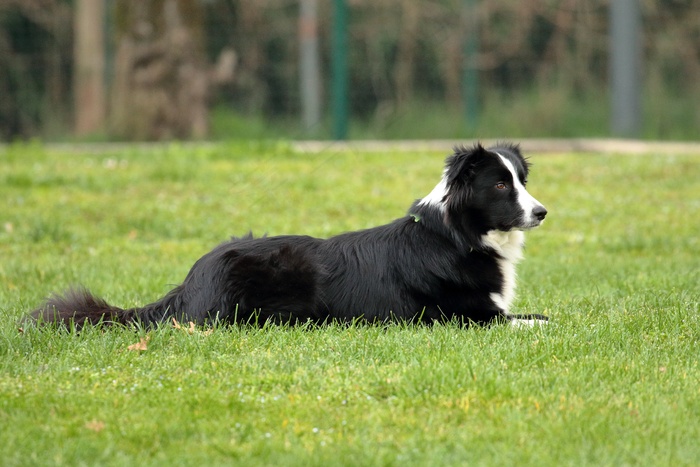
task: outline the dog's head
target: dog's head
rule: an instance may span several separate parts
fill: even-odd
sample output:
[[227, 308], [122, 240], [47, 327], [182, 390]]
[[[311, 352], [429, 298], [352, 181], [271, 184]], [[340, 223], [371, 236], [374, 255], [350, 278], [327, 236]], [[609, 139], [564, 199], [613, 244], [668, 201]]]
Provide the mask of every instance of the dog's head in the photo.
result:
[[442, 180], [429, 195], [422, 199], [418, 204], [437, 207], [444, 215], [445, 222], [454, 227], [462, 226], [466, 228], [476, 229], [483, 233], [493, 230], [506, 231], [531, 229], [541, 224], [548, 212], [543, 205], [527, 192], [525, 187], [529, 170], [529, 165], [516, 145], [508, 144], [501, 144], [485, 149], [479, 144], [472, 148], [456, 147], [454, 154], [447, 158]]

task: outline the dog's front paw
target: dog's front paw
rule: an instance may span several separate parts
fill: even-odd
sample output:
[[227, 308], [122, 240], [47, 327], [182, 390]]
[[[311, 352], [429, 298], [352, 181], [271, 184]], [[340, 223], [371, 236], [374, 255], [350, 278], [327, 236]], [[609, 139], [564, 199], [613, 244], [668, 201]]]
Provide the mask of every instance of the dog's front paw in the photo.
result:
[[540, 326], [548, 323], [548, 317], [541, 315], [534, 314], [532, 315], [510, 315], [509, 320], [510, 326], [516, 328], [531, 328], [536, 326]]

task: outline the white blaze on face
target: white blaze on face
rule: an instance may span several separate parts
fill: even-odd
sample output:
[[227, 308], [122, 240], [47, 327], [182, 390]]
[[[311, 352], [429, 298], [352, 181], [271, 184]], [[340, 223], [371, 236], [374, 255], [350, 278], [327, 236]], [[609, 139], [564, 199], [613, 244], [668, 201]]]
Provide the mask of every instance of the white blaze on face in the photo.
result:
[[525, 187], [520, 181], [515, 168], [509, 159], [499, 154], [498, 154], [506, 168], [511, 172], [513, 180], [513, 187], [516, 191], [517, 195], [517, 200], [524, 214], [524, 223], [528, 224], [536, 225], [540, 222], [533, 216], [533, 211], [538, 207], [542, 207], [544, 206], [540, 203], [531, 195], [527, 191]]
[[447, 175], [445, 171], [440, 182], [433, 188], [433, 190], [418, 203], [419, 206], [424, 205], [428, 205], [436, 207], [443, 213], [445, 209], [445, 198], [447, 194]]

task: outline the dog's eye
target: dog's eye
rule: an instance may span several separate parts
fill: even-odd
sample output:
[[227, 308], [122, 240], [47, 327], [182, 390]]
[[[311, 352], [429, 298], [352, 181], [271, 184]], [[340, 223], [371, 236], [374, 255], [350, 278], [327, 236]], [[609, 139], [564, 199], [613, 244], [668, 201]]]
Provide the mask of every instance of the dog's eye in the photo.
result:
[[499, 190], [504, 190], [508, 188], [507, 184], [503, 182], [500, 182], [495, 185], [495, 188]]

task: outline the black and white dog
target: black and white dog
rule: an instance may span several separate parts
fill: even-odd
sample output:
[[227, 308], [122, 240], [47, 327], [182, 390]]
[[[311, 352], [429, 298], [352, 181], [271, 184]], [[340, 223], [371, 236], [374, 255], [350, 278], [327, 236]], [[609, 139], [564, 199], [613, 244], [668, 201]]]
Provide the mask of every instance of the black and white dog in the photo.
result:
[[514, 296], [516, 278], [515, 265], [521, 258], [525, 230], [538, 227], [548, 211], [525, 190], [529, 166], [516, 145], [500, 144], [486, 149], [479, 144], [472, 148], [458, 147], [447, 159], [442, 179], [428, 195], [413, 204], [407, 215], [386, 225], [324, 239], [303, 236], [251, 237], [235, 238], [214, 248], [195, 263], [182, 284], [157, 301], [144, 307], [125, 310], [111, 306], [82, 289], [71, 289], [62, 296], [53, 295], [31, 315], [42, 322], [74, 323], [77, 328], [88, 322], [156, 324], [174, 318], [182, 322], [206, 323], [216, 321], [234, 323], [262, 322], [291, 323], [367, 320], [371, 322], [402, 321], [430, 322], [455, 320], [464, 323], [510, 322], [514, 324], [531, 324], [547, 321], [545, 316], [509, 314], [509, 309]]

